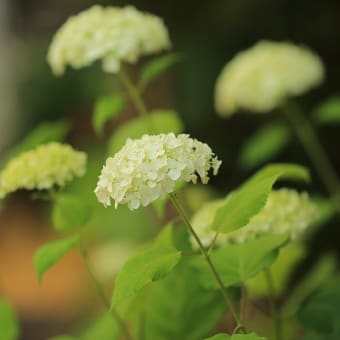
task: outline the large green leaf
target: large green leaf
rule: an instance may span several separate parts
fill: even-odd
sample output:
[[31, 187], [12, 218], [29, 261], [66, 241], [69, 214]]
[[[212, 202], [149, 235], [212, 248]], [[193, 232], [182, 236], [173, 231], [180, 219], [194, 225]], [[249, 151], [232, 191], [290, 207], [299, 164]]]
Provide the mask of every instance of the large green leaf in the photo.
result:
[[56, 230], [61, 231], [68, 231], [73, 230], [85, 225], [91, 217], [92, 213], [92, 207], [85, 201], [81, 197], [69, 194], [61, 194], [63, 195], [58, 195], [54, 204], [52, 214], [52, 218], [53, 224]]
[[272, 159], [282, 151], [289, 143], [291, 139], [291, 135], [289, 130], [286, 125], [279, 123], [271, 123], [266, 125], [260, 129], [246, 141], [242, 148], [239, 160], [240, 166], [245, 169], [252, 169]]
[[115, 130], [109, 142], [109, 154], [113, 154], [117, 152], [125, 143], [128, 138], [137, 139], [141, 137], [145, 134], [149, 134], [170, 133], [170, 132], [179, 133], [183, 130], [183, 126], [181, 121], [176, 112], [169, 110], [157, 110], [152, 112], [146, 117], [138, 117], [130, 120]]
[[118, 116], [124, 106], [124, 97], [118, 93], [113, 95], [100, 97], [95, 104], [93, 116], [93, 125], [96, 132], [98, 134], [102, 133], [105, 123], [114, 118]]
[[68, 238], [50, 242], [43, 245], [37, 250], [34, 256], [34, 260], [35, 268], [40, 282], [41, 281], [45, 272], [49, 269], [55, 264], [72, 248], [80, 242], [80, 238], [79, 234]]
[[183, 261], [171, 273], [168, 277], [153, 286], [145, 304], [145, 338], [149, 339], [166, 340], [171, 339], [192, 340], [201, 339], [209, 335], [221, 318], [226, 307], [224, 301], [220, 297], [220, 291], [205, 290], [198, 284], [195, 271]]
[[[226, 287], [243, 283], [250, 278], [254, 276], [265, 268], [272, 264], [278, 255], [278, 248], [286, 242], [288, 236], [282, 235], [269, 235], [241, 244], [226, 245], [225, 247], [218, 249], [211, 254], [211, 259], [217, 271], [221, 278], [223, 283]], [[218, 285], [208, 266], [203, 259], [193, 259], [192, 264], [198, 271], [198, 275], [203, 286], [210, 288], [218, 288]]]
[[152, 282], [162, 279], [167, 276], [180, 260], [181, 258], [181, 253], [177, 249], [172, 246], [172, 226], [168, 225], [158, 236], [152, 245], [138, 253], [126, 262], [118, 276], [115, 285], [114, 293], [112, 299], [112, 306], [121, 312], [124, 313], [140, 291]]
[[140, 88], [143, 90], [150, 83], [156, 79], [166, 71], [173, 65], [181, 60], [181, 57], [179, 53], [169, 53], [169, 54], [157, 57], [153, 59], [142, 68], [140, 79]]
[[18, 339], [19, 335], [19, 324], [14, 311], [9, 303], [5, 300], [1, 298], [0, 299], [0, 340], [14, 340]]
[[333, 96], [328, 99], [319, 105], [313, 113], [313, 117], [316, 122], [321, 124], [325, 124], [340, 123], [340, 96]]
[[206, 340], [266, 340], [267, 338], [260, 336], [256, 335], [255, 333], [241, 334], [236, 334], [230, 335], [223, 333], [221, 333], [205, 339]]
[[117, 323], [113, 318], [113, 317], [110, 313], [106, 313], [96, 318], [94, 321], [91, 321], [85, 330], [81, 332], [81, 335], [77, 338], [81, 340], [120, 340], [121, 330]]
[[226, 201], [224, 205], [218, 209], [211, 227], [218, 232], [223, 233], [227, 233], [247, 225], [251, 218], [259, 212], [264, 206], [275, 182], [279, 179], [289, 179], [299, 181], [309, 181], [309, 173], [306, 168], [298, 165], [290, 164], [273, 164], [263, 168], [242, 185], [239, 189], [232, 193], [230, 198]]

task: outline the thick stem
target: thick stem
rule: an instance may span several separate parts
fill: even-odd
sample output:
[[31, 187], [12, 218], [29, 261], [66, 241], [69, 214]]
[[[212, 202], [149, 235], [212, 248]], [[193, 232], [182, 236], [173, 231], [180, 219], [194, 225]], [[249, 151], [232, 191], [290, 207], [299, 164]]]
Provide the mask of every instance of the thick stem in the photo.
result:
[[299, 110], [296, 106], [291, 104], [283, 106], [283, 111], [293, 130], [296, 136], [302, 145], [311, 161], [315, 169], [319, 175], [333, 202], [334, 206], [340, 215], [340, 180], [335, 170], [317, 136], [311, 124]]
[[169, 193], [170, 199], [176, 209], [183, 220], [188, 229], [195, 239], [199, 247], [201, 252], [205, 259], [210, 269], [220, 288], [222, 295], [234, 318], [236, 322], [236, 329], [242, 329], [244, 328], [237, 314], [234, 306], [230, 297], [229, 296], [219, 275], [217, 272], [215, 267], [211, 260], [209, 255], [201, 241], [199, 237], [196, 233], [191, 224], [180, 204], [173, 193]]
[[274, 319], [274, 324], [275, 336], [276, 340], [283, 340], [283, 336], [281, 318], [280, 314], [275, 302], [275, 292], [273, 280], [270, 269], [266, 268], [264, 271], [264, 273], [268, 289], [270, 305], [271, 313]]
[[85, 247], [81, 241], [80, 243], [80, 253], [91, 278], [93, 281], [99, 295], [104, 305], [110, 312], [113, 317], [118, 324], [124, 334], [126, 339], [131, 340], [132, 338], [128, 329], [126, 325], [117, 312], [117, 311], [110, 306], [110, 302], [107, 297], [103, 288], [99, 282], [94, 271], [90, 262], [89, 256], [87, 251]]

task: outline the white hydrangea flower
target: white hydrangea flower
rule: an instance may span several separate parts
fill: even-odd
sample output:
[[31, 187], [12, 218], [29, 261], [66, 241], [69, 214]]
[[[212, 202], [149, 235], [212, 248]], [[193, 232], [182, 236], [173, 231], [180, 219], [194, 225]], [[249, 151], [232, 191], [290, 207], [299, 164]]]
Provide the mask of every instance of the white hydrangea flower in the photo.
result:
[[[311, 201], [307, 193], [299, 193], [292, 189], [283, 188], [285, 189], [273, 190], [270, 194], [264, 208], [256, 215], [252, 218], [246, 226], [242, 228], [227, 234], [218, 234], [215, 244], [221, 246], [230, 243], [242, 243], [267, 234], [288, 234], [291, 240], [299, 238], [318, 216], [317, 206]], [[226, 201], [228, 197], [226, 199], [213, 201], [206, 204], [193, 216], [191, 222], [194, 229], [200, 238], [203, 244], [208, 247], [216, 237], [216, 232], [210, 228], [217, 211]], [[194, 248], [198, 247], [194, 238], [191, 236], [190, 240]]]
[[62, 186], [71, 181], [76, 177], [83, 176], [86, 170], [87, 155], [83, 152], [76, 151], [71, 146], [55, 142], [52, 142], [47, 144], [39, 146], [33, 150], [27, 151], [10, 161], [5, 167], [0, 174], [0, 198], [3, 198], [10, 193], [21, 189], [30, 190], [46, 190], [50, 189], [54, 186]]
[[195, 139], [190, 138], [189, 135], [183, 134], [176, 136], [172, 133], [168, 134], [152, 135], [145, 135], [140, 139], [133, 140], [128, 139], [126, 143], [121, 150], [112, 157], [108, 158], [99, 178], [95, 192], [99, 201], [106, 206], [110, 206], [111, 202], [111, 197], [115, 202], [115, 208], [120, 204], [127, 204], [131, 210], [137, 209], [140, 205], [145, 206], [154, 201], [163, 197], [167, 194], [173, 192], [176, 181], [183, 181], [196, 183], [198, 176], [205, 185], [209, 180], [208, 173], [213, 168], [213, 175], [217, 174], [221, 162], [217, 159], [209, 146]]
[[260, 113], [268, 112], [280, 105], [285, 98], [302, 94], [311, 88], [317, 86], [323, 81], [324, 75], [324, 68], [321, 59], [314, 53], [307, 48], [289, 43], [284, 43], [268, 41], [260, 41], [252, 47], [237, 54], [223, 69], [217, 80], [215, 90], [215, 103], [216, 111], [222, 116], [228, 116], [237, 111], [242, 109]]
[[70, 17], [62, 27], [57, 31], [49, 48], [47, 59], [55, 75], [62, 75], [67, 65], [77, 69], [90, 65], [98, 60], [102, 60], [104, 72], [115, 73], [119, 71], [121, 62], [135, 63], [138, 59], [141, 56], [159, 52], [170, 47], [170, 42], [168, 32], [163, 22], [159, 17], [139, 11], [132, 6], [122, 7], [104, 7], [96, 5], [76, 15]]

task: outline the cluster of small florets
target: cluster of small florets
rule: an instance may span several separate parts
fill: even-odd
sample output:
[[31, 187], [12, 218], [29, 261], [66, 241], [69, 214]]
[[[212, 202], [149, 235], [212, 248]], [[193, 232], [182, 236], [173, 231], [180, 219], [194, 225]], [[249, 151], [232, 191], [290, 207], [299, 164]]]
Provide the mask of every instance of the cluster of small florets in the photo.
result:
[[74, 150], [71, 146], [54, 142], [37, 147], [37, 148], [23, 153], [9, 162], [5, 167], [0, 174], [0, 198], [4, 198], [7, 194], [21, 189], [30, 190], [48, 190], [55, 186], [61, 187], [75, 178], [85, 174], [87, 157], [85, 153]]
[[324, 70], [323, 65], [319, 57], [308, 49], [291, 43], [282, 43], [267, 41], [261, 41], [254, 46], [238, 54], [225, 66], [217, 80], [215, 92], [215, 104], [217, 112], [223, 116], [227, 116], [240, 109], [263, 113], [270, 111], [282, 103], [283, 100], [290, 96], [300, 95], [309, 89], [318, 85], [322, 82], [324, 75]]
[[[307, 193], [299, 193], [295, 190], [283, 188], [285, 189], [275, 190], [271, 192], [263, 209], [256, 215], [252, 218], [246, 226], [242, 228], [227, 234], [218, 234], [215, 244], [221, 246], [230, 243], [243, 243], [267, 234], [288, 234], [292, 241], [303, 235], [306, 230], [318, 216], [316, 205], [310, 199]], [[192, 219], [192, 225], [205, 246], [209, 246], [216, 237], [216, 232], [210, 228], [217, 211], [227, 200], [218, 200], [208, 203], [195, 214]], [[193, 247], [197, 248], [196, 241], [191, 237], [191, 242]]]
[[99, 201], [106, 206], [111, 205], [111, 197], [115, 202], [115, 208], [120, 204], [127, 204], [131, 210], [137, 209], [140, 205], [146, 206], [151, 202], [163, 197], [167, 194], [173, 192], [176, 181], [183, 181], [196, 183], [199, 177], [205, 185], [209, 180], [208, 174], [211, 168], [216, 176], [221, 163], [214, 155], [211, 149], [208, 145], [190, 137], [184, 133], [176, 136], [172, 133], [167, 134], [152, 135], [145, 135], [140, 139], [134, 140], [128, 139], [123, 148], [113, 157], [108, 158], [105, 165], [102, 170], [95, 192]]
[[139, 11], [132, 6], [128, 6], [123, 8], [117, 7], [103, 7], [96, 5], [68, 19], [64, 25], [57, 31], [49, 49], [48, 56], [48, 61], [56, 75], [62, 75], [67, 65], [77, 69], [87, 66], [98, 60], [102, 60], [104, 72], [115, 73], [119, 71], [121, 62], [135, 63], [140, 56], [159, 52], [170, 47], [170, 42], [167, 30], [163, 22], [159, 17]]

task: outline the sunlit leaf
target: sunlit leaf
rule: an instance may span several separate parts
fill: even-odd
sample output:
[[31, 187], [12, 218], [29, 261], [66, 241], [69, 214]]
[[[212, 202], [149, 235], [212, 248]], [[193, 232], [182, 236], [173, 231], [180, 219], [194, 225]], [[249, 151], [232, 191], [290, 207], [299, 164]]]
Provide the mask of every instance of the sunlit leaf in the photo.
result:
[[58, 195], [54, 204], [52, 214], [52, 218], [53, 224], [56, 230], [61, 231], [68, 231], [73, 230], [85, 225], [91, 217], [92, 213], [92, 207], [85, 201], [81, 197], [69, 194], [61, 194], [63, 195]]
[[140, 82], [142, 88], [144, 88], [161, 75], [165, 72], [173, 65], [181, 60], [180, 54], [176, 53], [171, 53], [166, 55], [160, 56], [153, 59], [147, 64], [143, 68], [141, 72]]
[[235, 191], [222, 207], [218, 209], [211, 227], [217, 231], [223, 233], [227, 233], [240, 228], [248, 224], [249, 220], [261, 210], [264, 206], [275, 182], [280, 179], [288, 179], [298, 181], [309, 181], [309, 174], [307, 169], [301, 166], [290, 164], [285, 164], [274, 164], [264, 167], [248, 180], [241, 187]]
[[119, 340], [120, 338], [121, 330], [119, 326], [110, 313], [105, 313], [97, 318], [93, 321], [89, 323], [89, 326], [81, 333], [80, 340], [92, 340], [96, 339], [105, 340]]
[[322, 103], [317, 107], [313, 113], [313, 117], [315, 121], [321, 124], [325, 124], [340, 123], [340, 96], [333, 96], [328, 99]]
[[66, 253], [80, 242], [80, 235], [76, 235], [69, 238], [59, 240], [50, 242], [43, 245], [37, 250], [34, 256], [34, 260], [35, 268], [40, 282], [41, 281], [45, 272], [49, 269], [61, 259]]
[[115, 130], [109, 142], [109, 154], [113, 154], [117, 152], [125, 143], [128, 138], [136, 139], [141, 137], [145, 134], [152, 134], [167, 133], [174, 132], [175, 134], [180, 133], [183, 129], [183, 125], [181, 121], [176, 112], [169, 110], [155, 110], [145, 117], [138, 117], [130, 120]]
[[266, 125], [262, 128], [258, 130], [255, 134], [249, 137], [243, 146], [241, 152], [239, 160], [240, 166], [246, 169], [251, 169], [256, 167], [272, 159], [280, 153], [289, 143], [291, 139], [291, 135], [289, 130], [286, 125], [279, 123], [271, 123]]
[[10, 304], [5, 300], [1, 298], [0, 299], [0, 339], [3, 340], [15, 340], [19, 338], [19, 324], [14, 311]]
[[[278, 255], [278, 248], [286, 242], [288, 236], [282, 235], [269, 235], [241, 244], [226, 245], [225, 247], [218, 249], [211, 254], [211, 259], [216, 268], [221, 278], [223, 283], [226, 287], [239, 284], [254, 276], [265, 268], [272, 264]], [[192, 265], [198, 270], [197, 274], [199, 277], [202, 284], [208, 288], [218, 288], [218, 285], [207, 265], [202, 259], [192, 259]]]
[[124, 106], [124, 97], [118, 93], [111, 96], [105, 96], [101, 97], [96, 101], [94, 110], [93, 119], [93, 125], [96, 132], [98, 134], [102, 133], [105, 123], [114, 118], [118, 116]]

